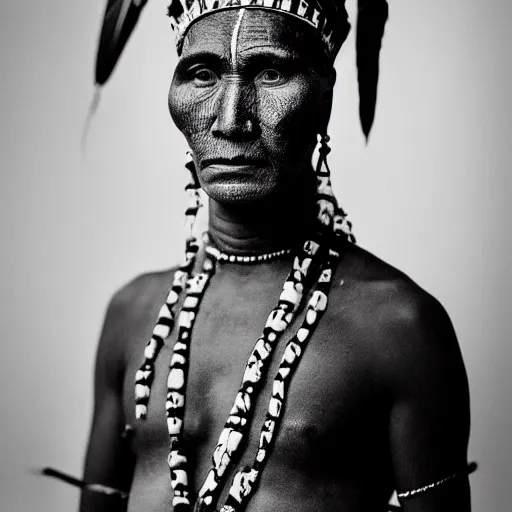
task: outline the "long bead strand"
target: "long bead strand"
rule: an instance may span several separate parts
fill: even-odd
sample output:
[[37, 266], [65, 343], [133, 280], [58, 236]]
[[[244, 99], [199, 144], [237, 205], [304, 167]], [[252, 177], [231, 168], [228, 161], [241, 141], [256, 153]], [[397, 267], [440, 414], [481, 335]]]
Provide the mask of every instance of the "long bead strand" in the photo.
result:
[[327, 307], [329, 287], [332, 281], [332, 275], [340, 255], [337, 251], [330, 250], [327, 261], [321, 272], [315, 289], [307, 307], [305, 317], [300, 328], [293, 338], [287, 344], [277, 374], [272, 385], [272, 394], [264, 423], [260, 433], [259, 447], [253, 465], [241, 468], [234, 477], [225, 505], [221, 508], [221, 512], [237, 512], [243, 509], [257, 487], [262, 471], [274, 442], [284, 409], [290, 382], [308, 342]]
[[206, 256], [203, 265], [203, 271], [188, 280], [186, 296], [178, 320], [179, 331], [177, 340], [173, 348], [167, 385], [166, 412], [168, 432], [170, 439], [170, 453], [168, 459], [171, 477], [171, 485], [174, 490], [172, 504], [175, 512], [190, 510], [189, 483], [187, 461], [183, 439], [183, 426], [186, 398], [186, 387], [188, 374], [190, 345], [192, 331], [204, 293], [215, 270], [215, 266], [212, 260]]
[[233, 457], [240, 445], [250, 425], [252, 404], [260, 387], [260, 383], [268, 368], [273, 350], [282, 334], [292, 321], [302, 299], [305, 283], [314, 257], [318, 252], [319, 244], [310, 240], [305, 243], [300, 255], [296, 256], [293, 267], [283, 286], [283, 290], [277, 305], [269, 315], [262, 335], [257, 341], [249, 357], [240, 387], [224, 428], [221, 433], [212, 457], [212, 466], [200, 491], [195, 510], [200, 511], [210, 510], [213, 505], [223, 476], [230, 465]]

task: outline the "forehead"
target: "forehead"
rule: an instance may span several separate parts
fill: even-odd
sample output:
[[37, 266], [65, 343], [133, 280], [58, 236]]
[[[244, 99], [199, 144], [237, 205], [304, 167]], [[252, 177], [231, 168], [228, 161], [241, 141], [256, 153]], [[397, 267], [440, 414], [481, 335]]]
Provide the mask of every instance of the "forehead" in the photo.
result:
[[[318, 59], [318, 52], [322, 52], [320, 37], [316, 34], [314, 29], [306, 23], [289, 15], [273, 11], [258, 9], [246, 8], [237, 35], [237, 53], [271, 49], [284, 50], [288, 53], [305, 58], [316, 55]], [[190, 27], [184, 41], [181, 58], [197, 52], [206, 52], [221, 55], [228, 55], [231, 48], [233, 34], [240, 14], [240, 9], [231, 9], [223, 11], [218, 11], [201, 18]]]

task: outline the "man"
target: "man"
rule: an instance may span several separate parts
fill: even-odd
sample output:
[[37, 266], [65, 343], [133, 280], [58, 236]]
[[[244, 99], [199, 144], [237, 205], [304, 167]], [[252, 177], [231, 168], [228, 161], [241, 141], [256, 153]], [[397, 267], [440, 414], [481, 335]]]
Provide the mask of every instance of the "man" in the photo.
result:
[[[467, 379], [452, 324], [441, 305], [406, 276], [351, 242], [350, 226], [332, 195], [326, 165], [329, 120], [334, 80], [333, 57], [346, 35], [340, 8], [329, 1], [314, 4], [330, 22], [321, 24], [314, 8], [291, 12], [281, 2], [258, 8], [236, 5], [223, 9], [204, 7], [207, 3], [172, 3], [170, 14], [179, 37], [180, 58], [169, 93], [169, 107], [173, 120], [186, 138], [193, 156], [186, 263], [177, 269], [139, 276], [114, 295], [108, 310], [98, 350], [95, 377], [95, 409], [84, 479], [130, 492], [128, 501], [84, 491], [80, 511], [125, 510], [132, 512], [210, 510], [360, 512], [385, 511], [393, 489], [398, 489], [406, 512], [470, 511], [470, 497], [466, 471], [469, 413]], [[209, 208], [208, 238], [198, 245], [191, 225], [197, 209], [197, 184], [207, 193]], [[310, 160], [320, 134], [320, 156], [315, 176]]]

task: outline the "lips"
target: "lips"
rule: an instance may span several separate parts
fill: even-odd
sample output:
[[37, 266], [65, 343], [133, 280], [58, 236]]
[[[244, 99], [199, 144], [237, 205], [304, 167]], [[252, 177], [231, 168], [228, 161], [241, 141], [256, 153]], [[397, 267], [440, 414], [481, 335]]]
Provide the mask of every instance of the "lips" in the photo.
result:
[[245, 155], [233, 156], [235, 157], [225, 158], [221, 157], [215, 158], [211, 158], [203, 159], [201, 163], [201, 167], [204, 168], [212, 166], [233, 167], [259, 167], [267, 165], [269, 162], [265, 159], [256, 157], [252, 157]]

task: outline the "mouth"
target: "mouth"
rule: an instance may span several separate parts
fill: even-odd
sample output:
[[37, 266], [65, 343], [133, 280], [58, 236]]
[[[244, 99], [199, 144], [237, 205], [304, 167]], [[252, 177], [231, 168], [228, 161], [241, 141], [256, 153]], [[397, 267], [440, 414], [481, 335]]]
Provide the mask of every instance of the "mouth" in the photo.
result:
[[262, 167], [268, 165], [268, 161], [265, 159], [253, 157], [249, 157], [245, 155], [241, 155], [229, 158], [214, 158], [202, 160], [201, 165], [203, 169], [209, 167], [220, 167], [228, 169], [231, 168], [234, 170], [240, 170], [244, 168], [250, 169], [248, 168]]

